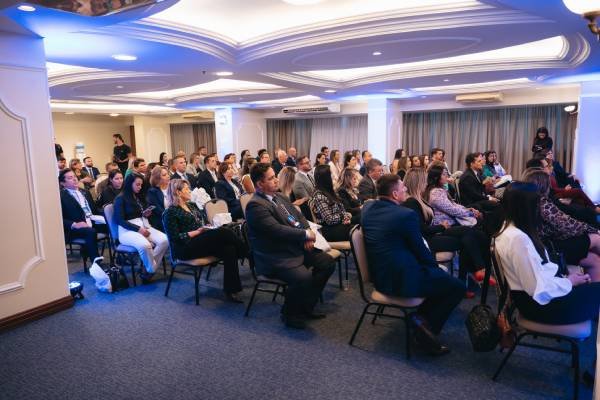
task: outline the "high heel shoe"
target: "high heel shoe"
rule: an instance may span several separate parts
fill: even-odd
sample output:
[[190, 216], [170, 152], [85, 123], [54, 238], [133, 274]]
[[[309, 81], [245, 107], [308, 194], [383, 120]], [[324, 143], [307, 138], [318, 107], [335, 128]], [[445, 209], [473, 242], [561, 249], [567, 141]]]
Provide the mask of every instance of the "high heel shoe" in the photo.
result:
[[[477, 271], [473, 274], [474, 279], [479, 283], [481, 284], [483, 281], [485, 277], [485, 271], [486, 270], [482, 269]], [[495, 278], [494, 278], [490, 276], [488, 283], [489, 283], [489, 286], [496, 286], [497, 282], [496, 282]]]

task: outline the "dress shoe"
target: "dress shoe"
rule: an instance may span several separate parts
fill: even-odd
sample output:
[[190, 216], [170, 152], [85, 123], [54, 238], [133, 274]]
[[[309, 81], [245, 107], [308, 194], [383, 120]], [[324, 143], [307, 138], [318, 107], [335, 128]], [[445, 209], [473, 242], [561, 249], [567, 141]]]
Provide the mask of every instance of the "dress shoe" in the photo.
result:
[[473, 291], [466, 290], [464, 298], [467, 299], [471, 299], [475, 297], [476, 295], [477, 294]]
[[430, 355], [443, 355], [449, 352], [448, 348], [440, 343], [435, 335], [431, 331], [426, 320], [421, 316], [416, 313], [412, 313], [409, 317], [412, 327], [413, 325], [415, 342], [421, 348]]
[[414, 340], [415, 344], [422, 350], [427, 354], [433, 356], [441, 356], [449, 353], [450, 349], [446, 346], [438, 343], [435, 347], [427, 344], [423, 344], [420, 340], [418, 335], [415, 335]]
[[241, 299], [240, 299], [237, 293], [225, 293], [226, 300], [230, 302], [239, 304], [243, 304], [245, 302]]
[[318, 313], [313, 312], [304, 314], [305, 319], [313, 320], [317, 320], [326, 318], [326, 315], [323, 313]]
[[154, 273], [140, 272], [139, 276], [142, 281], [143, 284], [147, 284], [151, 283], [153, 276], [154, 278]]
[[298, 316], [293, 316], [281, 315], [281, 319], [283, 323], [284, 321], [285, 326], [290, 328], [297, 329], [304, 329], [306, 328], [306, 324], [304, 320]]

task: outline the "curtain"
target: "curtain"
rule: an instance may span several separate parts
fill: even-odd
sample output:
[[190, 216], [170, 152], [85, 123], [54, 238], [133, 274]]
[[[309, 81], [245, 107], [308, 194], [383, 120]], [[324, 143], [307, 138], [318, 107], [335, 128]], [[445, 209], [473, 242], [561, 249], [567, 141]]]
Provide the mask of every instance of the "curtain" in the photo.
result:
[[216, 140], [215, 127], [214, 123], [205, 123], [201, 124], [170, 124], [172, 152], [174, 156], [178, 151], [184, 151], [186, 155], [186, 158], [194, 152], [196, 152], [200, 146], [206, 146], [209, 153], [216, 152]]
[[311, 141], [311, 134], [312, 120], [308, 119], [289, 119], [285, 120], [267, 120], [267, 149], [272, 156], [275, 149], [282, 149], [286, 151], [290, 147], [295, 147], [297, 150], [297, 155], [307, 155], [310, 149]]
[[195, 151], [201, 146], [206, 146], [207, 148], [208, 154], [214, 153], [217, 151], [216, 140], [216, 130], [214, 122], [210, 122], [212, 123], [193, 124], [193, 128], [195, 144]]
[[312, 128], [311, 139], [311, 148], [310, 152], [312, 162], [323, 145], [326, 146], [331, 150], [339, 150], [341, 154], [340, 159], [342, 162], [344, 152], [356, 149], [362, 150], [368, 148], [368, 120], [367, 115], [359, 115], [357, 116], [346, 116], [331, 118], [322, 118], [314, 119]]
[[403, 113], [403, 126], [402, 145], [409, 155], [418, 154], [428, 154], [432, 147], [443, 148], [446, 152], [446, 160], [452, 171], [465, 169], [464, 160], [466, 155], [471, 152], [493, 149], [498, 153], [498, 160], [514, 178], [518, 178], [524, 169], [526, 161], [532, 157], [531, 148], [536, 129], [542, 126], [547, 127], [554, 142], [554, 156], [567, 170], [571, 170], [576, 123], [576, 116], [570, 115], [563, 109], [565, 105], [553, 104], [491, 109], [408, 113]]

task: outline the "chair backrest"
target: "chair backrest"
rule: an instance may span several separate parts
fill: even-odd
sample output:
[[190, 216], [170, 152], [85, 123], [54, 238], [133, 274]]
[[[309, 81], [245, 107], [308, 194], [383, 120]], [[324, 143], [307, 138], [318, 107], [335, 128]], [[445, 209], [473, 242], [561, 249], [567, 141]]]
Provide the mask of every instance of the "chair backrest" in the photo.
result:
[[103, 211], [107, 225], [108, 225], [110, 235], [115, 242], [118, 241], [118, 226], [114, 219], [114, 205], [109, 203], [104, 206]]
[[362, 297], [365, 302], [369, 302], [364, 293], [364, 284], [370, 282], [370, 276], [365, 241], [361, 226], [357, 225], [350, 231], [350, 242], [358, 276], [360, 291]]
[[239, 198], [240, 202], [244, 216], [245, 216], [245, 213], [246, 207], [252, 197], [253, 194], [249, 193], [245, 193]]
[[216, 214], [223, 213], [227, 213], [229, 212], [227, 204], [224, 200], [220, 199], [213, 199], [204, 205], [207, 215], [208, 222], [211, 224], [213, 223], [213, 219]]

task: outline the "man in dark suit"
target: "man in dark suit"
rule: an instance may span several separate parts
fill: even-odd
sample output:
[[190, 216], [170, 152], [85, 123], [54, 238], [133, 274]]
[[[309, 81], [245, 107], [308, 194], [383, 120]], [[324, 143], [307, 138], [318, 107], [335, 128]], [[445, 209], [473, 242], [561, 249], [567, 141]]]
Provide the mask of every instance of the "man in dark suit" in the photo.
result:
[[305, 320], [323, 318], [323, 314], [315, 314], [313, 310], [325, 285], [335, 268], [334, 260], [328, 254], [314, 248], [315, 234], [309, 228], [307, 220], [285, 197], [278, 193], [278, 180], [273, 169], [269, 164], [260, 163], [253, 165], [250, 174], [256, 190], [246, 209], [246, 217], [251, 250], [257, 273], [288, 282], [282, 314], [282, 319], [287, 326], [300, 329], [305, 328]]
[[359, 192], [359, 199], [363, 202], [370, 199], [375, 199], [377, 195], [376, 183], [383, 174], [383, 167], [381, 162], [377, 159], [371, 158], [366, 165], [366, 170], [367, 172], [359, 184], [358, 188]]
[[419, 220], [415, 211], [400, 205], [406, 200], [406, 189], [398, 175], [388, 174], [379, 179], [377, 185], [379, 200], [369, 202], [364, 205], [362, 210], [361, 223], [364, 234], [369, 266], [376, 290], [386, 295], [410, 298], [415, 297], [425, 298], [424, 302], [418, 307], [417, 312], [410, 315], [410, 320], [415, 329], [415, 338], [419, 346], [434, 355], [442, 355], [450, 350], [438, 341], [437, 336], [453, 309], [459, 304], [465, 293], [465, 285], [439, 268], [434, 257], [427, 247], [421, 234]]
[[101, 172], [97, 169], [99, 168], [94, 167], [92, 158], [88, 156], [83, 159], [84, 166], [83, 171], [85, 171], [89, 177], [90, 176], [95, 182], [100, 173]]
[[499, 204], [497, 199], [486, 194], [485, 186], [482, 182], [481, 174], [485, 161], [482, 153], [476, 152], [467, 154], [465, 160], [467, 168], [460, 177], [459, 185], [460, 201], [465, 207], [472, 207], [482, 211], [493, 211]]
[[276, 175], [279, 175], [279, 173], [286, 165], [287, 158], [287, 154], [282, 150], [277, 150], [276, 154], [276, 158], [271, 163]]
[[83, 238], [86, 242], [85, 247], [86, 253], [92, 260], [98, 256], [97, 233], [100, 232], [104, 233], [107, 232], [106, 224], [95, 224], [92, 218], [98, 221], [103, 220], [100, 212], [96, 209], [95, 204], [89, 193], [78, 188], [78, 179], [74, 172], [70, 169], [64, 169], [59, 174], [59, 182], [62, 188], [60, 192], [61, 206], [65, 238], [67, 241], [77, 238]]
[[367, 163], [372, 159], [372, 155], [368, 150], [364, 150], [361, 155], [362, 157], [362, 164], [359, 170], [359, 172], [363, 177], [366, 175], [367, 171]]
[[292, 147], [291, 146], [288, 150], [288, 156], [285, 164], [286, 166], [295, 167], [297, 166], [297, 162], [296, 155], [297, 157], [297, 152], [296, 148]]
[[211, 198], [215, 198], [214, 186], [218, 179], [216, 171], [217, 165], [217, 158], [215, 152], [206, 156], [204, 160], [205, 166], [205, 170], [199, 173], [196, 182], [195, 187], [200, 187], [204, 189], [211, 197]]
[[176, 156], [173, 160], [173, 165], [175, 170], [173, 174], [172, 174], [170, 178], [171, 180], [176, 179], [181, 179], [186, 181], [189, 183], [190, 187], [194, 187], [196, 183], [196, 177], [193, 176], [185, 172], [186, 170], [186, 161], [185, 156]]

